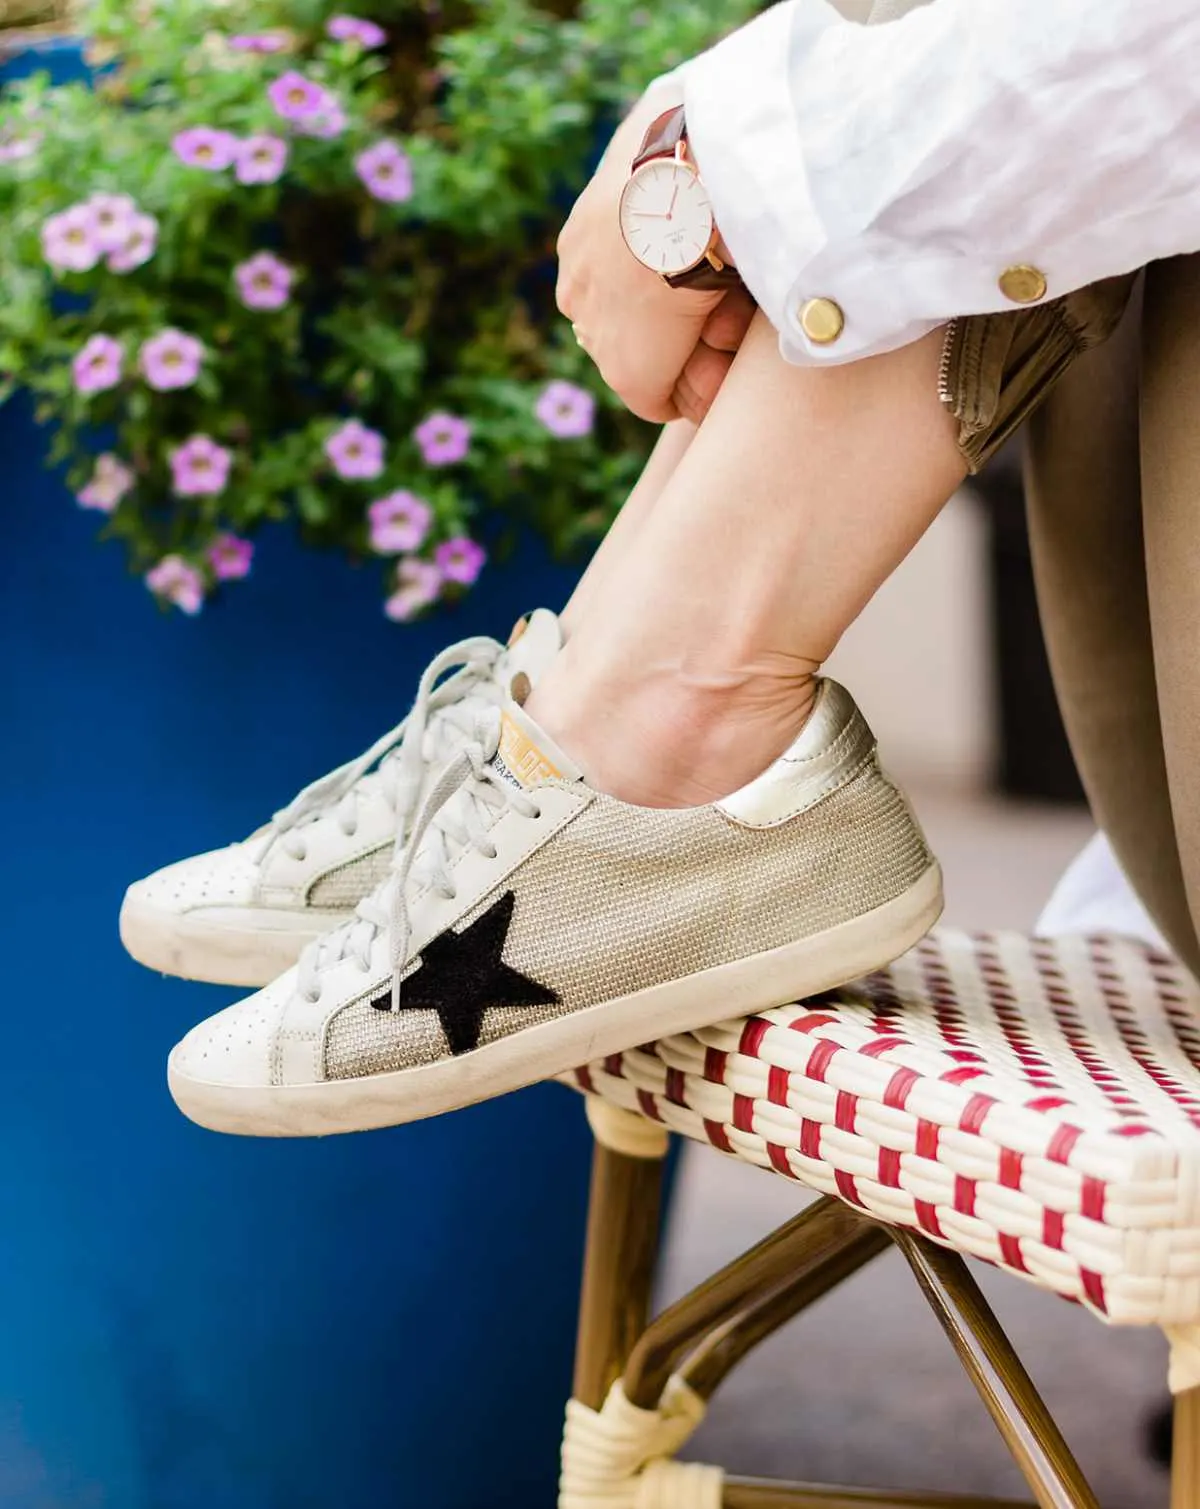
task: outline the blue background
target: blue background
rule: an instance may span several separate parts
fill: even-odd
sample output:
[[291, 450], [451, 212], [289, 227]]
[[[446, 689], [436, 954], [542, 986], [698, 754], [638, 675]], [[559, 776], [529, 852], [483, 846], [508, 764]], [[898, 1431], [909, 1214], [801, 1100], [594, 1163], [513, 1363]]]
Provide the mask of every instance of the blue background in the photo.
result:
[[20, 401], [0, 411], [0, 805], [4, 1036], [0, 1056], [0, 1487], [2, 1509], [509, 1509], [548, 1509], [554, 1502], [560, 1415], [568, 1394], [589, 1145], [581, 1109], [569, 1091], [548, 1085], [432, 1123], [325, 1142], [255, 1142], [203, 1133], [176, 1114], [164, 1086], [164, 1056], [188, 1026], [240, 994], [153, 977], [123, 956], [114, 924], [125, 883], [168, 860], [243, 836], [312, 776], [356, 753], [403, 714], [420, 667], [448, 641], [477, 631], [504, 634], [527, 606], [563, 601], [575, 577], [526, 550], [518, 563], [491, 571], [459, 610], [405, 629], [382, 619], [378, 571], [305, 551], [282, 529], [263, 537], [253, 575], [193, 620], [162, 612], [59, 482], [43, 470], [43, 439]]

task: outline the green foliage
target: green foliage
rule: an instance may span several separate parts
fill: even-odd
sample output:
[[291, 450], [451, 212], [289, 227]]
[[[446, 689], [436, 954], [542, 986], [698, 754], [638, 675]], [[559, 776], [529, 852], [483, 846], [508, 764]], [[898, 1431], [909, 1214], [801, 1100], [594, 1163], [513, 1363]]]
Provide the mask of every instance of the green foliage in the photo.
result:
[[[327, 36], [330, 0], [228, 5], [227, 0], [93, 0], [81, 21], [97, 83], [51, 87], [43, 76], [12, 88], [0, 105], [0, 359], [0, 402], [18, 386], [31, 390], [76, 490], [89, 482], [97, 450], [112, 451], [134, 477], [106, 527], [125, 542], [135, 571], [176, 553], [212, 580], [207, 551], [218, 532], [250, 535], [262, 520], [295, 517], [314, 544], [362, 555], [369, 549], [366, 504], [393, 489], [408, 489], [433, 505], [435, 523], [423, 555], [492, 509], [513, 525], [529, 523], [561, 551], [604, 529], [644, 459], [651, 435], [608, 395], [554, 312], [554, 237], [611, 124], [648, 81], [744, 19], [756, 7], [741, 0], [676, 0], [669, 8], [618, 0], [539, 7], [526, 0], [372, 0], [370, 15], [388, 34], [378, 50]], [[45, 221], [99, 193], [129, 195], [158, 225], [154, 256], [131, 271], [50, 268], [43, 246]], [[233, 173], [186, 165], [172, 147], [179, 132], [198, 126], [286, 138], [290, 158], [279, 181], [241, 185]], [[304, 134], [277, 114], [267, 86], [294, 69], [337, 97], [346, 127], [330, 138]], [[141, 344], [168, 327], [199, 337], [206, 351], [199, 379], [183, 389], [156, 392], [138, 368]], [[193, 434], [210, 435], [233, 454], [229, 481], [217, 495], [176, 496], [169, 454]], [[386, 436], [386, 470], [371, 481], [338, 477], [322, 449], [330, 431], [352, 416]], [[587, 436], [557, 439], [535, 415], [535, 401], [553, 378], [581, 385], [596, 398], [595, 426]], [[233, 271], [263, 250], [278, 256], [295, 274], [290, 299], [276, 311], [245, 307]], [[412, 196], [397, 204], [372, 197], [354, 163], [382, 139], [399, 144], [412, 167]], [[432, 410], [468, 418], [472, 444], [461, 463], [429, 467], [412, 433]], [[92, 394], [77, 391], [71, 362], [95, 334], [115, 337], [125, 349], [120, 382]], [[231, 33], [278, 33], [287, 50], [266, 55], [230, 47]]]

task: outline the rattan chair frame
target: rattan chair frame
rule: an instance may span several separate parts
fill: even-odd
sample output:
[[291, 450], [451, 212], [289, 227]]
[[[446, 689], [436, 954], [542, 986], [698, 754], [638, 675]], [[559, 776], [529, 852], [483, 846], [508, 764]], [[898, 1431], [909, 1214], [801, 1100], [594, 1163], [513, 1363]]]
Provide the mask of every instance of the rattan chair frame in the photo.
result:
[[[659, 1236], [663, 1160], [669, 1143], [666, 1131], [616, 1107], [605, 1107], [605, 1124], [627, 1117], [629, 1136], [603, 1138], [597, 1121], [573, 1395], [587, 1409], [599, 1411], [618, 1378], [630, 1405], [655, 1410], [673, 1374], [706, 1400], [738, 1362], [773, 1332], [891, 1245], [898, 1247], [1026, 1482], [1039, 1509], [1099, 1509], [1095, 1498], [1054, 1420], [961, 1257], [911, 1232], [884, 1226], [831, 1196], [822, 1198], [651, 1320], [651, 1298]], [[721, 1509], [1020, 1509], [1015, 1503], [967, 1495], [919, 1493], [724, 1478]], [[1200, 1389], [1177, 1399], [1170, 1509], [1200, 1509]]]

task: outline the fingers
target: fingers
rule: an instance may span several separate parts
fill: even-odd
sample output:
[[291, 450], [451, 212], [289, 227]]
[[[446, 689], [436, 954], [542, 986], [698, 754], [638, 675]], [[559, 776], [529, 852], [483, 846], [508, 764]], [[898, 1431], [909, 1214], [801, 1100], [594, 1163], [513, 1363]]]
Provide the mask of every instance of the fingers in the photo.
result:
[[730, 352], [719, 350], [703, 341], [698, 344], [685, 364], [677, 382], [673, 398], [675, 406], [681, 416], [698, 425], [705, 418], [733, 363], [733, 356]]
[[584, 338], [585, 348], [603, 379], [632, 413], [649, 422], [666, 423], [679, 415], [672, 395], [684, 366], [695, 350], [706, 312], [677, 301], [678, 296], [666, 289], [666, 302], [655, 282], [648, 285], [653, 300], [646, 304], [637, 297], [629, 298], [620, 320], [599, 312], [589, 304], [586, 317], [579, 318], [579, 330]]
[[698, 424], [707, 414], [732, 365], [734, 355], [741, 345], [757, 311], [756, 303], [746, 289], [738, 288], [730, 291], [708, 317], [701, 334], [701, 339], [688, 359], [681, 373], [673, 396], [675, 405], [681, 415]]
[[730, 290], [709, 316], [701, 333], [703, 343], [720, 351], [733, 352], [739, 348], [749, 328], [757, 309], [754, 299], [746, 289], [738, 287]]

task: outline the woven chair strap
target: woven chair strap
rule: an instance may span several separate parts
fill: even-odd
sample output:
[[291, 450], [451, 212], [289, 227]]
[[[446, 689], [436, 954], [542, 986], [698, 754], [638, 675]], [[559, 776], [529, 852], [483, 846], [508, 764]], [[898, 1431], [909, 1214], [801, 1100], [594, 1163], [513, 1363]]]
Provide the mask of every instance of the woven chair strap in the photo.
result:
[[568, 1404], [563, 1446], [559, 1509], [721, 1509], [724, 1474], [720, 1468], [694, 1463], [679, 1463], [672, 1459], [705, 1417], [705, 1402], [681, 1380], [673, 1377], [657, 1410], [642, 1409], [628, 1402], [620, 1381], [614, 1384], [601, 1409], [595, 1412], [574, 1399]]

